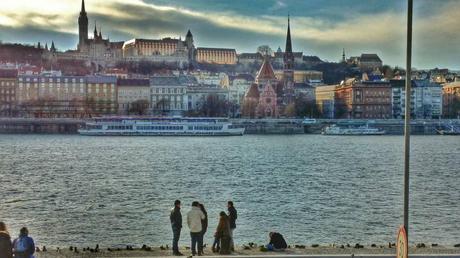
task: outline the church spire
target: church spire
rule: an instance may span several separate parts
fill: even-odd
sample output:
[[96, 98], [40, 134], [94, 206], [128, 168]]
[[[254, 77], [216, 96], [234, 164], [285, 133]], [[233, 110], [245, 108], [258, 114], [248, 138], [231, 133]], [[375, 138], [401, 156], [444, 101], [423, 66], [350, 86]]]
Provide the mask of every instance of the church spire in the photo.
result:
[[290, 24], [290, 16], [288, 13], [288, 25], [287, 32], [286, 45], [285, 52], [288, 53], [292, 53], [292, 43], [291, 39]]
[[56, 52], [57, 48], [56, 50], [54, 42], [53, 40], [51, 46], [50, 51], [52, 52]]
[[84, 0], [82, 0], [81, 11], [82, 16], [83, 14], [86, 15], [85, 4]]
[[294, 67], [294, 55], [292, 51], [291, 31], [290, 30], [290, 15], [288, 15], [288, 24], [286, 42], [286, 46], [284, 54], [284, 69], [287, 70], [292, 70]]
[[95, 40], [98, 36], [97, 27], [97, 23], [95, 20], [94, 33], [94, 38]]
[[87, 14], [85, 8], [85, 4], [84, 0], [82, 0], [81, 10], [80, 15], [78, 19], [79, 31], [79, 41], [78, 48], [80, 49], [85, 45], [88, 40], [88, 19]]

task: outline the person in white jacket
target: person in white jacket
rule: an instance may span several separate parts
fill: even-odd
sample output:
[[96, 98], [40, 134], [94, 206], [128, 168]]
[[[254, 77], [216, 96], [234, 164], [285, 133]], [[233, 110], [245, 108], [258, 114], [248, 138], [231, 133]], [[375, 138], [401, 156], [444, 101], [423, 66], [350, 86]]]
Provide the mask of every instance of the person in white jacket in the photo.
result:
[[196, 247], [198, 244], [198, 254], [199, 256], [203, 255], [203, 251], [202, 249], [203, 245], [201, 236], [202, 232], [202, 220], [205, 219], [205, 215], [201, 210], [199, 206], [199, 202], [195, 201], [192, 204], [192, 208], [187, 214], [187, 222], [190, 230], [191, 238], [191, 246], [192, 254], [194, 257], [197, 253], [196, 252]]

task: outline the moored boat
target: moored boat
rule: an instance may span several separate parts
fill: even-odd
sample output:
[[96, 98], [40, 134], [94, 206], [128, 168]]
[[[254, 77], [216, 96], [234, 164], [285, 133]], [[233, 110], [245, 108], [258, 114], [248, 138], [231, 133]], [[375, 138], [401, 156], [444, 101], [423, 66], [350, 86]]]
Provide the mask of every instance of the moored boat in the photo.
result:
[[330, 126], [325, 128], [322, 133], [324, 135], [384, 135], [386, 131], [376, 128], [371, 128], [367, 125], [364, 126], [354, 127], [343, 128], [336, 125], [332, 125]]
[[242, 136], [245, 129], [235, 126], [226, 118], [193, 118], [171, 117], [145, 118], [113, 117], [106, 117], [104, 118], [96, 118], [86, 123], [85, 126], [78, 131], [80, 135], [93, 136]]
[[452, 125], [445, 125], [443, 129], [439, 130], [437, 130], [437, 133], [441, 135], [460, 135], [460, 127]]

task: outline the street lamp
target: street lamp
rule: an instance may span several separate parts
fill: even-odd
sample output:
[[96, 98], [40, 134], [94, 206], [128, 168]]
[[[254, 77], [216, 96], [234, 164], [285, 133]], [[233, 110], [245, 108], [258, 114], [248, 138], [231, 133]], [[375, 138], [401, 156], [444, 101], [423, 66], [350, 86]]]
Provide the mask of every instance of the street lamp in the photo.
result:
[[404, 136], [404, 227], [406, 231], [407, 239], [409, 234], [409, 175], [410, 155], [410, 136], [411, 130], [410, 126], [411, 104], [411, 72], [412, 50], [412, 27], [413, 5], [413, 0], [408, 0], [407, 21], [407, 32], [406, 67], [405, 94], [406, 94], [405, 103], [405, 113]]

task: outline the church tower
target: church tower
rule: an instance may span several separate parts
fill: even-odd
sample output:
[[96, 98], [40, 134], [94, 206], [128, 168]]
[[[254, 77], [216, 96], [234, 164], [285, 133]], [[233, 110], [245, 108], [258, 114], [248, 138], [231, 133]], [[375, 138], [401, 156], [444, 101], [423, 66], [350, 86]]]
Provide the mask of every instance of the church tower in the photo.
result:
[[284, 60], [283, 83], [283, 89], [282, 104], [287, 105], [292, 104], [295, 98], [294, 79], [294, 55], [292, 49], [292, 44], [290, 26], [290, 17], [288, 14], [288, 25], [287, 30], [286, 45], [284, 55]]
[[195, 60], [195, 48], [194, 43], [193, 36], [190, 30], [188, 30], [185, 40], [185, 44], [187, 48], [189, 57], [189, 62], [194, 62]]
[[287, 34], [285, 51], [284, 56], [284, 69], [287, 70], [293, 70], [294, 66], [294, 56], [292, 50], [292, 45], [290, 27], [290, 18], [288, 15], [288, 23]]
[[285, 96], [289, 99], [284, 101], [289, 103], [291, 102], [291, 98], [293, 94], [294, 80], [294, 55], [292, 51], [292, 45], [290, 27], [290, 18], [288, 15], [288, 24], [286, 42], [286, 46], [284, 54], [284, 67], [283, 76], [284, 86]]
[[88, 19], [87, 14], [85, 8], [85, 4], [84, 0], [82, 0], [82, 3], [80, 15], [78, 19], [79, 29], [79, 41], [78, 48], [81, 49], [84, 44], [88, 41]]

